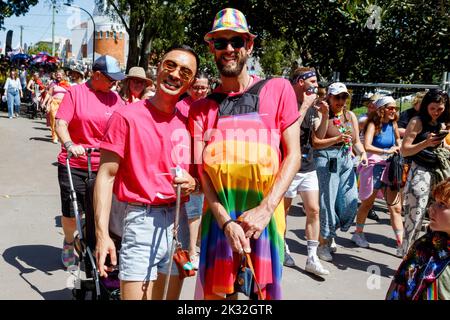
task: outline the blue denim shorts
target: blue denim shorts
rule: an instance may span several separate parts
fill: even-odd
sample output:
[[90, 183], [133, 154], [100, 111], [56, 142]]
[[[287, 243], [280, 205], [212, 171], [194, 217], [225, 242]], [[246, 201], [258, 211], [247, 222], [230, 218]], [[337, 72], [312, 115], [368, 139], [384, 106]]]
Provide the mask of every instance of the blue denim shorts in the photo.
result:
[[382, 181], [382, 175], [385, 168], [385, 165], [376, 164], [373, 169], [373, 189], [376, 190], [382, 189], [385, 185]]
[[[169, 257], [172, 244], [173, 230], [175, 215], [175, 207], [164, 207], [160, 208], [140, 206], [128, 204], [127, 206], [123, 229], [122, 246], [120, 252], [120, 267], [119, 279], [125, 281], [153, 281], [157, 279], [158, 273], [168, 274], [168, 268], [169, 262], [172, 257]], [[183, 205], [181, 205], [178, 232], [178, 239], [181, 243], [183, 248], [187, 249], [189, 242], [189, 232], [186, 213]], [[171, 275], [178, 275], [178, 271], [175, 262], [172, 262]]]
[[199, 218], [202, 214], [204, 198], [204, 194], [202, 193], [200, 194], [191, 194], [190, 196], [190, 200], [187, 202], [185, 204], [186, 211], [188, 219], [192, 219]]

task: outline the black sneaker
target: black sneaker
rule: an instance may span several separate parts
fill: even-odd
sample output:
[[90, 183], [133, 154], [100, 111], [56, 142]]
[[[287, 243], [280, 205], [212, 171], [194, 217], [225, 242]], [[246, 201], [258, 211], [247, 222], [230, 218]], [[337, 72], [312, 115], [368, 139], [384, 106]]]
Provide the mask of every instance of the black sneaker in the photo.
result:
[[285, 252], [284, 262], [283, 265], [287, 267], [294, 267], [296, 265], [294, 260], [290, 255], [288, 252]]
[[372, 220], [379, 221], [380, 219], [376, 212], [374, 211], [376, 210], [371, 209], [368, 214], [368, 218]]

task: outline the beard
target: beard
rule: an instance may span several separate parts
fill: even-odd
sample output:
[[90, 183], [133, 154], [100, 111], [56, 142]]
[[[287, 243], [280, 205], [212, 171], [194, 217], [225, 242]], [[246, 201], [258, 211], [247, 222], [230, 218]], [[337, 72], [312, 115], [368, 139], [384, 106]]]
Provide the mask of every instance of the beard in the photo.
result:
[[236, 65], [232, 66], [233, 65], [224, 65], [221, 58], [222, 57], [216, 58], [216, 64], [221, 75], [225, 77], [236, 77], [240, 75], [243, 69], [247, 62], [248, 57], [246, 54], [245, 56], [238, 54], [237, 59]]

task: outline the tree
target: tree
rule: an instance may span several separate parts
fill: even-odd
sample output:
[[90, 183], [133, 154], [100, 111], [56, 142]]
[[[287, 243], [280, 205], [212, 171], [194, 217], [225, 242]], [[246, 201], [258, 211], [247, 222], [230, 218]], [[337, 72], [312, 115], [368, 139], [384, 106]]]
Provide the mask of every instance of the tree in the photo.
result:
[[[127, 71], [134, 66], [140, 66], [147, 70], [148, 66], [149, 57], [152, 52], [159, 56], [162, 47], [166, 47], [171, 45], [184, 39], [184, 15], [193, 0], [176, 0], [172, 1], [158, 0], [107, 0], [107, 4], [111, 7], [105, 11], [119, 18], [126, 30], [129, 36], [129, 45], [127, 65], [126, 69]], [[96, 0], [98, 5], [103, 4], [104, 0]]]
[[252, 31], [258, 36], [255, 41], [254, 55], [262, 57], [271, 52], [272, 57], [264, 57], [264, 69], [276, 70], [280, 60], [279, 56], [282, 51], [275, 49], [278, 41], [285, 41], [295, 52], [295, 60], [301, 60], [303, 65], [312, 66], [318, 70], [325, 81], [330, 81], [334, 70], [339, 72], [343, 81], [376, 82], [434, 82], [441, 77], [442, 71], [450, 71], [450, 2], [442, 0], [322, 0], [299, 2], [295, 0], [276, 1], [272, 0], [225, 1], [213, 0], [209, 2], [195, 2], [190, 11], [187, 36], [200, 46], [204, 46], [203, 35], [210, 30], [213, 17], [220, 10], [226, 7], [233, 7], [242, 11], [245, 15]]
[[7, 1], [0, 1], [0, 27], [3, 27], [4, 22], [4, 18], [14, 16], [12, 15], [18, 16], [23, 15], [29, 11], [30, 7], [36, 5], [38, 2], [38, 0], [9, 0]]
[[33, 46], [29, 48], [28, 53], [28, 54], [33, 55], [31, 54], [36, 54], [40, 52], [46, 52], [51, 53], [52, 48], [50, 46], [45, 43], [38, 43], [38, 44]]

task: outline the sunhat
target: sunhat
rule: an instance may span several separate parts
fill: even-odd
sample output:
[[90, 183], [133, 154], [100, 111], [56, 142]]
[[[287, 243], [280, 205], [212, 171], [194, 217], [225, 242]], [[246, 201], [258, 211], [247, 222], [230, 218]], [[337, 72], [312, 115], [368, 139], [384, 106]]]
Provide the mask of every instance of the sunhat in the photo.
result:
[[211, 41], [215, 32], [226, 30], [236, 31], [235, 32], [248, 34], [251, 39], [255, 39], [256, 35], [250, 33], [246, 19], [243, 13], [237, 9], [229, 8], [225, 8], [217, 13], [215, 17], [211, 31], [204, 36], [204, 40], [207, 42]]
[[147, 86], [151, 86], [153, 83], [154, 82], [150, 79], [146, 77], [146, 75], [145, 70], [141, 67], [134, 67], [130, 68], [129, 72], [126, 77], [126, 79], [135, 78], [139, 79], [144, 80], [147, 82]]

